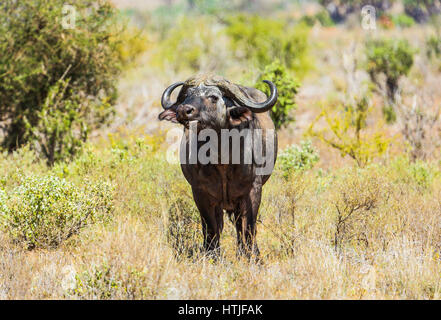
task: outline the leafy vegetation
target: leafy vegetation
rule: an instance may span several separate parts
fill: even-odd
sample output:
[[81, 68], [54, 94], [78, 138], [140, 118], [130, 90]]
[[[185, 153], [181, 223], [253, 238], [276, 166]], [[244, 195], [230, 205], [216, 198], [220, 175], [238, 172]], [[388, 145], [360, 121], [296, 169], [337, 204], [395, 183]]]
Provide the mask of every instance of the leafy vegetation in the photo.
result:
[[412, 27], [415, 23], [414, 19], [411, 17], [407, 15], [403, 14], [392, 15], [392, 20], [393, 24], [402, 28], [408, 28]]
[[89, 131], [102, 125], [114, 113], [111, 106], [116, 97], [116, 83], [120, 62], [115, 49], [118, 43], [117, 30], [111, 26], [115, 24], [115, 9], [103, 0], [95, 7], [94, 1], [84, 0], [75, 2], [77, 11], [74, 29], [64, 28], [60, 20], [64, 4], [63, 0], [51, 1], [43, 0], [20, 2], [8, 0], [0, 3], [0, 49], [3, 53], [0, 58], [0, 120], [3, 125], [2, 145], [11, 151], [31, 141], [36, 150], [52, 164], [57, 160], [74, 155], [85, 140]]
[[428, 59], [440, 58], [441, 56], [441, 37], [436, 35], [433, 35], [429, 37], [426, 42], [427, 52], [427, 56], [430, 58]]
[[273, 107], [270, 114], [276, 129], [280, 129], [282, 127], [287, 125], [295, 120], [292, 113], [297, 107], [295, 101], [295, 97], [298, 92], [300, 85], [297, 79], [296, 79], [288, 73], [287, 68], [277, 60], [271, 64], [268, 65], [259, 77], [255, 85], [256, 88], [262, 91], [269, 96], [270, 92], [268, 86], [262, 80], [270, 80], [275, 84], [278, 90], [279, 96], [277, 103]]
[[324, 10], [322, 10], [313, 15], [306, 15], [301, 18], [300, 21], [312, 27], [313, 26], [317, 23], [324, 27], [329, 27], [334, 25], [334, 21], [331, 18], [328, 11]]
[[80, 188], [72, 183], [52, 175], [40, 177], [36, 176], [23, 178], [20, 185], [7, 194], [3, 190], [0, 199], [3, 203], [0, 211], [1, 227], [10, 235], [11, 239], [29, 249], [40, 248], [56, 248], [65, 240], [76, 234], [87, 225], [96, 222], [102, 222], [108, 220], [112, 211], [112, 188], [108, 183], [92, 184], [86, 181]]
[[319, 156], [317, 152], [312, 145], [311, 141], [307, 140], [301, 142], [300, 145], [293, 145], [289, 146], [280, 152], [278, 156], [277, 162], [278, 166], [283, 172], [285, 177], [289, 177], [292, 172], [297, 171], [307, 170], [313, 168], [315, 164], [319, 161]]
[[190, 70], [193, 72], [197, 72], [201, 70], [210, 70], [213, 64], [222, 63], [218, 55], [222, 52], [222, 48], [218, 44], [220, 32], [208, 27], [211, 20], [203, 17], [195, 18], [182, 17], [176, 27], [171, 29], [164, 39], [159, 45], [159, 49], [155, 57], [155, 62], [162, 67], [172, 68], [176, 72], [186, 70]]
[[413, 65], [416, 50], [405, 40], [380, 39], [368, 41], [366, 45], [367, 65], [366, 69], [369, 74], [371, 79], [375, 84], [380, 93], [387, 99], [385, 107], [385, 114], [390, 115], [385, 118], [390, 122], [393, 122], [395, 115], [394, 107], [396, 95], [399, 89], [399, 80], [408, 75]]
[[[357, 101], [356, 105], [352, 106], [342, 106], [338, 108], [337, 113], [333, 113], [332, 109], [328, 107], [324, 107], [321, 113], [312, 123], [308, 131], [310, 135], [317, 137], [328, 145], [340, 151], [342, 157], [347, 155], [357, 162], [358, 167], [364, 167], [376, 157], [380, 156], [386, 152], [390, 142], [380, 125], [372, 132], [366, 132], [366, 121], [370, 111], [367, 98], [365, 97]], [[317, 122], [322, 118], [326, 121], [327, 127], [319, 130], [313, 129]]]
[[309, 49], [308, 37], [309, 29], [301, 24], [293, 26], [288, 24], [286, 21], [260, 17], [256, 15], [247, 15], [241, 14], [230, 18], [226, 32], [231, 39], [231, 47], [238, 57], [249, 63], [250, 62], [262, 69], [277, 59], [291, 71], [295, 72], [296, 76], [301, 77], [305, 75], [307, 71], [311, 69], [312, 63], [310, 56], [308, 55]]

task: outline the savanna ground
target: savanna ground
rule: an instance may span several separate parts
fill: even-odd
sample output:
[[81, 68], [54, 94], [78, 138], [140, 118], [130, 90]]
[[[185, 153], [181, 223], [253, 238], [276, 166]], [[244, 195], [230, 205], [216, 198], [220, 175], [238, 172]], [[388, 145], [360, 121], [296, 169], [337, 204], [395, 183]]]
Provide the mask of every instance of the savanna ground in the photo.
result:
[[[351, 84], [368, 82], [369, 78], [364, 69], [364, 43], [371, 37], [407, 39], [412, 46], [419, 49], [410, 73], [404, 79], [403, 91], [430, 92], [432, 107], [441, 106], [441, 74], [439, 66], [425, 56], [425, 41], [434, 30], [427, 24], [415, 24], [407, 28], [392, 27], [363, 30], [357, 15], [344, 24], [326, 27], [316, 24], [307, 28], [308, 53], [299, 61], [312, 67], [293, 69], [301, 84], [295, 99], [298, 106], [290, 111], [296, 120], [279, 130], [279, 150], [310, 139], [313, 150], [305, 151], [305, 159], [280, 162], [265, 187], [259, 217], [257, 238], [263, 262], [258, 264], [236, 257], [236, 233], [227, 217], [221, 240], [221, 258], [216, 262], [203, 254], [199, 215], [192, 199], [190, 187], [183, 177], [178, 164], [166, 162], [166, 154], [171, 142], [166, 141], [167, 133], [174, 125], [157, 121], [162, 90], [171, 83], [181, 81], [198, 72], [214, 71], [237, 83], [253, 85], [262, 70], [242, 64], [245, 58], [242, 52], [233, 55], [221, 22], [210, 15], [186, 18], [179, 26], [149, 29], [150, 13], [156, 6], [133, 5], [131, 1], [115, 1], [117, 6], [125, 9], [133, 25], [142, 32], [142, 42], [127, 49], [141, 52], [124, 70], [119, 79], [116, 115], [110, 125], [95, 131], [80, 153], [70, 161], [60, 161], [51, 166], [38, 159], [33, 148], [26, 146], [12, 153], [4, 152], [0, 158], [0, 186], [8, 193], [24, 184], [23, 177], [45, 178], [52, 175], [80, 187], [107, 182], [113, 200], [103, 199], [107, 217], [100, 218], [53, 246], [33, 247], [10, 239], [15, 237], [5, 230], [0, 233], [0, 299], [383, 299], [439, 299], [441, 294], [441, 187], [439, 133], [436, 122], [426, 133], [424, 156], [413, 157], [400, 120], [388, 124], [382, 111], [385, 99], [374, 89], [369, 97], [370, 107], [360, 144], [381, 144], [386, 140], [385, 147], [362, 149], [357, 159], [331, 146], [317, 131], [332, 135], [322, 117], [311, 130], [311, 124], [327, 106], [337, 113], [339, 105], [348, 103]], [[296, 19], [317, 9], [317, 5], [293, 5], [284, 10], [273, 10], [273, 17]], [[354, 59], [362, 61], [353, 75], [349, 70]], [[352, 126], [348, 130], [336, 131], [352, 137]]]

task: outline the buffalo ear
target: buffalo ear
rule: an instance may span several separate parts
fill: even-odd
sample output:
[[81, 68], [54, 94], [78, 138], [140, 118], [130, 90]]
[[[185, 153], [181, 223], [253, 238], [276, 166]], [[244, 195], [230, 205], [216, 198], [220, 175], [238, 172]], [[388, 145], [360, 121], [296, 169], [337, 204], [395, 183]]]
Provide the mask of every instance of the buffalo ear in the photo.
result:
[[175, 108], [170, 108], [161, 112], [158, 117], [161, 121], [163, 120], [170, 121], [174, 123], [178, 123], [176, 116], [176, 112]]
[[253, 119], [253, 115], [252, 111], [245, 107], [234, 107], [236, 108], [232, 108], [229, 112], [229, 121], [232, 126], [237, 126], [241, 124], [252, 120]]

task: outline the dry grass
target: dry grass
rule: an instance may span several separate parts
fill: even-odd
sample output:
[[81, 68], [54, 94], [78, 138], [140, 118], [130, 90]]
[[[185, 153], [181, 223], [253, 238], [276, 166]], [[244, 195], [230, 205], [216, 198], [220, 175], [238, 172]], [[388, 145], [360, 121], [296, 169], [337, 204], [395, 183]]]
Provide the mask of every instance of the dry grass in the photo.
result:
[[[165, 162], [162, 149], [154, 150], [157, 142], [147, 139], [143, 142], [153, 148], [140, 148], [130, 136], [113, 137], [115, 151], [110, 151], [109, 142], [101, 142], [91, 147], [90, 152], [63, 169], [67, 179], [81, 179], [85, 176], [94, 179], [110, 178], [117, 185], [114, 218], [110, 223], [91, 226], [56, 249], [27, 251], [13, 244], [3, 235], [0, 241], [0, 297], [8, 299], [28, 298], [145, 299], [342, 299], [401, 298], [436, 299], [441, 293], [441, 262], [439, 257], [441, 238], [441, 183], [436, 167], [426, 169], [433, 179], [413, 174], [412, 165], [399, 158], [387, 166], [375, 165], [365, 169], [344, 168], [324, 174], [319, 170], [295, 174], [286, 181], [278, 170], [266, 185], [258, 227], [258, 239], [263, 259], [262, 266], [235, 257], [235, 232], [231, 223], [227, 222], [222, 238], [222, 259], [216, 262], [204, 256], [197, 246], [190, 254], [175, 247], [169, 233], [171, 213], [176, 210], [175, 199], [183, 199], [180, 209], [188, 209], [182, 214], [191, 216], [194, 209], [189, 188], [181, 175], [179, 167]], [[197, 223], [182, 231], [190, 240], [182, 242], [184, 246], [195, 245], [192, 241], [200, 231]], [[346, 216], [355, 207], [357, 208], [338, 232], [339, 210]], [[127, 144], [123, 152], [120, 144]], [[340, 241], [335, 243], [336, 232]]]

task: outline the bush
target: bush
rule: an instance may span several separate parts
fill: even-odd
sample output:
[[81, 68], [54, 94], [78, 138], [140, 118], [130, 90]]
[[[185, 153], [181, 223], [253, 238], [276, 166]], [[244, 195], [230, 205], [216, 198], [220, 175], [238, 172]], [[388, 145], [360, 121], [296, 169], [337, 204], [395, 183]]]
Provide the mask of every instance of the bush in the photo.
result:
[[104, 262], [97, 265], [93, 264], [87, 269], [81, 272], [76, 273], [70, 287], [65, 290], [64, 297], [70, 299], [102, 300], [131, 299], [151, 299], [159, 296], [160, 289], [152, 287], [150, 275], [146, 267], [136, 267], [131, 265], [116, 263], [110, 263]]
[[412, 27], [415, 23], [414, 19], [411, 17], [407, 15], [403, 14], [399, 14], [392, 16], [392, 22], [395, 23], [393, 24], [402, 28], [407, 28]]
[[395, 183], [401, 183], [405, 185], [410, 186], [418, 191], [423, 192], [431, 189], [435, 178], [440, 175], [440, 171], [437, 166], [420, 160], [413, 160], [405, 156], [401, 156], [396, 158], [391, 161], [389, 171], [393, 174], [392, 177]]
[[[102, 125], [113, 113], [112, 104], [116, 97], [116, 79], [120, 64], [117, 48], [119, 34], [115, 29], [115, 10], [107, 1], [80, 0], [75, 2], [76, 16], [75, 26], [72, 30], [64, 28], [61, 19], [65, 17], [62, 11], [65, 1], [61, 0], [50, 1], [46, 0], [24, 1], [5, 0], [0, 5], [0, 71], [0, 118], [4, 133], [2, 145], [11, 151], [31, 141], [33, 146], [51, 163], [74, 153], [86, 138], [89, 131]], [[45, 124], [47, 115], [50, 119]]]
[[112, 187], [107, 183], [92, 184], [86, 181], [82, 187], [77, 187], [72, 183], [54, 176], [50, 175], [42, 177], [28, 177], [23, 179], [22, 183], [8, 194], [2, 193], [3, 200], [0, 200], [3, 204], [0, 208], [0, 225], [10, 235], [11, 239], [29, 249], [38, 248], [54, 248], [59, 246], [62, 242], [78, 232], [87, 225], [99, 221], [104, 221], [108, 219], [112, 210]]
[[289, 146], [279, 153], [277, 160], [277, 163], [280, 169], [284, 172], [284, 176], [287, 177], [294, 171], [301, 171], [311, 169], [319, 160], [319, 156], [317, 151], [313, 147], [311, 141], [301, 141], [299, 146], [293, 145]]
[[115, 276], [112, 272], [111, 268], [105, 264], [93, 267], [92, 271], [84, 271], [83, 273], [75, 275], [75, 283], [74, 288], [67, 290], [66, 294], [69, 297], [86, 298], [84, 299], [90, 298], [103, 300], [106, 299], [111, 299], [114, 293], [121, 288], [122, 284]]
[[307, 15], [302, 17], [300, 21], [306, 24], [311, 27], [315, 25], [318, 22], [321, 26], [325, 27], [329, 27], [334, 26], [334, 23], [329, 14], [327, 10], [322, 10], [317, 13], [311, 16]]
[[[308, 131], [309, 135], [317, 137], [330, 146], [340, 151], [342, 156], [348, 156], [355, 160], [359, 167], [364, 167], [376, 157], [385, 153], [389, 145], [390, 141], [386, 136], [380, 125], [369, 133], [366, 130], [366, 120], [370, 111], [367, 98], [365, 97], [358, 101], [355, 106], [342, 106], [338, 108], [337, 114], [333, 115], [330, 108], [323, 108], [322, 112], [312, 123]], [[322, 117], [326, 122], [327, 128], [320, 130], [314, 130], [314, 126]]]
[[[367, 65], [367, 71], [369, 74], [372, 81], [376, 84], [377, 88], [388, 100], [389, 107], [393, 107], [395, 103], [395, 96], [399, 88], [399, 81], [401, 77], [407, 76], [413, 64], [413, 57], [416, 51], [406, 40], [401, 40], [381, 39], [368, 41], [366, 45]], [[385, 78], [384, 83], [380, 78], [382, 74]]]
[[294, 71], [298, 77], [302, 77], [312, 66], [310, 58], [308, 54], [309, 50], [308, 34], [309, 30], [306, 26], [302, 24], [294, 26], [290, 26], [286, 21], [264, 18], [254, 15], [238, 15], [229, 18], [226, 33], [230, 36], [232, 49], [238, 56], [241, 55], [246, 62], [250, 62], [260, 69], [263, 69], [277, 59], [291, 71]]
[[437, 58], [441, 58], [441, 36], [433, 35], [426, 40], [426, 53], [428, 58], [431, 59]]
[[141, 30], [133, 26], [126, 29], [119, 35], [122, 40], [118, 44], [116, 48], [119, 55], [119, 59], [123, 65], [128, 66], [132, 65], [137, 57], [141, 54], [146, 51], [149, 46], [149, 41], [145, 33]]
[[220, 39], [221, 33], [209, 25], [214, 21], [207, 17], [184, 17], [165, 35], [165, 39], [159, 43], [158, 51], [154, 58], [155, 63], [163, 68], [172, 68], [175, 72], [186, 71], [197, 72], [215, 69], [220, 70], [226, 59], [222, 56], [224, 49]]
[[332, 202], [335, 209], [335, 221], [334, 246], [337, 251], [341, 250], [344, 243], [350, 243], [354, 246], [360, 246], [368, 247], [371, 243], [371, 233], [374, 228], [372, 226], [377, 214], [377, 208], [382, 201], [386, 198], [388, 185], [374, 170], [366, 169], [362, 170], [358, 169], [357, 171], [344, 174], [334, 185], [336, 192], [333, 196]]
[[269, 96], [270, 92], [268, 86], [262, 80], [270, 80], [277, 86], [279, 96], [278, 100], [271, 110], [270, 114], [276, 129], [280, 129], [283, 126], [287, 125], [295, 120], [293, 116], [289, 114], [291, 110], [295, 110], [297, 106], [295, 102], [295, 97], [300, 86], [298, 80], [291, 76], [286, 69], [278, 60], [267, 66], [256, 82], [255, 87], [265, 93]]

